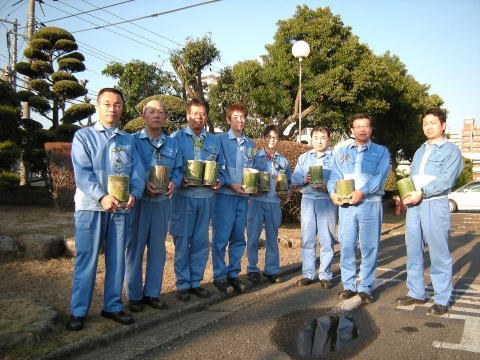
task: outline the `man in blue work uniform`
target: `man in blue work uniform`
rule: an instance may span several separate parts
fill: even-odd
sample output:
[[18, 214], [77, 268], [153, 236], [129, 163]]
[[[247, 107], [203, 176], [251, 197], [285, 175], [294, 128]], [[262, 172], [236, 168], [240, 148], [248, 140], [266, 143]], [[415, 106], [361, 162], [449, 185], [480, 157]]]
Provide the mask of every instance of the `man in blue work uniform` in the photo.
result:
[[[221, 150], [225, 158], [228, 175], [228, 182], [221, 187], [216, 195], [214, 213], [212, 221], [213, 234], [212, 247], [212, 254], [214, 285], [221, 291], [228, 294], [232, 293], [234, 289], [241, 293], [245, 292], [247, 285], [240, 281], [239, 276], [241, 269], [241, 261], [246, 245], [244, 234], [246, 225], [248, 206], [248, 195], [242, 191], [242, 183], [243, 169], [252, 167], [255, 152], [255, 143], [243, 133], [248, 113], [246, 106], [239, 102], [233, 104], [227, 109], [226, 120], [230, 127], [229, 131], [217, 135], [221, 145]], [[228, 250], [229, 264], [226, 266], [225, 257], [227, 244]]]
[[280, 135], [278, 127], [271, 125], [266, 127], [263, 133], [265, 143], [265, 147], [255, 154], [253, 161], [253, 168], [262, 171], [267, 171], [270, 175], [270, 190], [264, 194], [260, 193], [252, 196], [249, 202], [247, 220], [247, 254], [248, 260], [247, 277], [253, 284], [257, 284], [261, 281], [259, 270], [257, 266], [258, 258], [258, 247], [260, 235], [265, 223], [266, 243], [266, 250], [264, 276], [268, 278], [272, 283], [279, 283], [283, 281], [278, 274], [280, 269], [280, 261], [278, 243], [278, 229], [281, 223], [282, 218], [282, 214], [280, 206], [280, 201], [287, 198], [289, 194], [281, 194], [276, 191], [276, 176], [279, 174], [286, 174], [288, 181], [288, 186], [290, 189], [291, 175], [291, 169], [287, 159], [276, 151]]
[[180, 188], [175, 191], [170, 222], [170, 233], [173, 237], [175, 246], [174, 270], [176, 275], [177, 299], [188, 302], [191, 293], [203, 298], [207, 298], [211, 295], [208, 290], [200, 286], [200, 282], [203, 278], [209, 252], [209, 225], [213, 208], [214, 193], [225, 181], [225, 163], [218, 138], [205, 130], [208, 116], [208, 104], [202, 100], [194, 99], [187, 104], [187, 127], [172, 134], [173, 138], [177, 140], [182, 156], [184, 170], [188, 160], [209, 160], [218, 162], [218, 180], [216, 186], [191, 186], [184, 180]]
[[[144, 189], [143, 170], [138, 157], [133, 136], [118, 129], [117, 124], [121, 115], [124, 101], [120, 91], [112, 88], [104, 88], [97, 94], [97, 112], [100, 120], [93, 126], [78, 130], [75, 134], [72, 146], [72, 159], [76, 184], [75, 203], [75, 243], [76, 251], [71, 302], [71, 316], [67, 322], [67, 329], [73, 331], [81, 330], [91, 302], [96, 275], [99, 254], [102, 243], [105, 243], [105, 260], [104, 303], [101, 315], [123, 324], [133, 324], [133, 317], [123, 311], [122, 292], [125, 269], [125, 249], [127, 237], [131, 222], [130, 210], [134, 206], [136, 199], [140, 199]], [[129, 198], [124, 208], [119, 200], [107, 192], [108, 175], [129, 175]]]
[[448, 194], [455, 183], [463, 168], [463, 160], [459, 148], [448, 141], [444, 134], [446, 126], [446, 115], [441, 109], [433, 108], [424, 113], [422, 117], [423, 130], [427, 140], [415, 153], [411, 166], [410, 175], [415, 185], [416, 191], [405, 194], [404, 204], [408, 206], [406, 222], [407, 268], [407, 287], [409, 291], [405, 297], [399, 299], [398, 303], [403, 306], [426, 302], [425, 297], [424, 266], [423, 253], [424, 243], [428, 246], [431, 265], [430, 270], [430, 275], [434, 291], [434, 304], [427, 310], [430, 315], [442, 315], [447, 312], [452, 291], [452, 259], [448, 245], [448, 233], [450, 226], [450, 217], [448, 199]]
[[[137, 203], [134, 210], [132, 233], [127, 242], [126, 257], [126, 270], [127, 298], [129, 302], [129, 310], [136, 312], [143, 311], [143, 304], [147, 304], [156, 309], [165, 309], [168, 305], [159, 299], [161, 288], [166, 255], [165, 242], [170, 214], [170, 203], [169, 198], [175, 188], [181, 185], [182, 179], [182, 160], [177, 141], [164, 134], [161, 129], [166, 125], [167, 116], [164, 104], [158, 100], [151, 100], [143, 108], [142, 115], [145, 125], [144, 129], [134, 134], [136, 147], [145, 172], [145, 191], [142, 198]], [[167, 191], [163, 193], [149, 180], [150, 168], [155, 165], [166, 166], [169, 170], [169, 182]], [[146, 245], [148, 249], [145, 282], [142, 289], [142, 268], [143, 256]]]
[[[293, 184], [302, 188], [301, 215], [302, 245], [301, 249], [303, 278], [297, 282], [297, 286], [307, 286], [313, 283], [316, 275], [315, 265], [316, 261], [317, 235], [320, 245], [320, 263], [318, 273], [321, 287], [327, 289], [332, 288], [332, 276], [331, 265], [334, 254], [334, 248], [335, 228], [337, 212], [337, 206], [333, 204], [327, 191], [326, 185], [330, 177], [332, 162], [332, 152], [329, 146], [330, 132], [326, 127], [313, 127], [311, 134], [311, 141], [313, 149], [303, 154], [299, 158], [293, 174]], [[324, 187], [312, 187], [311, 182], [310, 166], [322, 166]]]
[[[363, 303], [371, 303], [375, 301], [373, 285], [376, 268], [377, 255], [380, 239], [383, 214], [382, 202], [383, 188], [390, 166], [390, 155], [386, 147], [373, 143], [370, 139], [372, 132], [372, 118], [366, 114], [356, 114], [351, 117], [350, 126], [355, 139], [337, 151], [334, 157], [328, 188], [332, 202], [337, 205], [342, 205], [336, 190], [336, 180], [353, 179], [355, 184], [355, 190], [349, 195], [351, 199], [347, 205], [340, 206], [338, 234], [341, 256], [340, 261], [341, 277], [344, 289], [337, 294], [340, 299], [349, 299], [358, 293]], [[360, 273], [359, 271], [360, 282], [357, 288], [356, 275], [356, 250], [358, 241], [360, 242], [361, 258]]]

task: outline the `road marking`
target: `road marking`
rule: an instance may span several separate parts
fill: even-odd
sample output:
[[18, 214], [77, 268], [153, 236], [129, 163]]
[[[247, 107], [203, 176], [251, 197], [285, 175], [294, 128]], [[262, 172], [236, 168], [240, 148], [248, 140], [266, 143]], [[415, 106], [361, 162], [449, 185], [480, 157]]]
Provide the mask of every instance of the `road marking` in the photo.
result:
[[[480, 353], [480, 339], [478, 335], [480, 332], [480, 317], [475, 314], [480, 314], [480, 308], [457, 306], [454, 304], [480, 305], [480, 285], [472, 284], [465, 288], [455, 288], [452, 292], [452, 298], [454, 305], [452, 305], [447, 313], [441, 316], [435, 316], [438, 317], [453, 319], [464, 320], [464, 324], [463, 331], [460, 343], [452, 343], [441, 341], [433, 341], [432, 346], [436, 348], [459, 350], [471, 352]], [[424, 307], [428, 307], [431, 305], [427, 303], [425, 304], [418, 304], [407, 306], [397, 306], [396, 308], [400, 310], [413, 311], [417, 306]], [[426, 298], [433, 298], [434, 294], [432, 287], [426, 287]], [[459, 314], [454, 312], [468, 313], [466, 314]]]

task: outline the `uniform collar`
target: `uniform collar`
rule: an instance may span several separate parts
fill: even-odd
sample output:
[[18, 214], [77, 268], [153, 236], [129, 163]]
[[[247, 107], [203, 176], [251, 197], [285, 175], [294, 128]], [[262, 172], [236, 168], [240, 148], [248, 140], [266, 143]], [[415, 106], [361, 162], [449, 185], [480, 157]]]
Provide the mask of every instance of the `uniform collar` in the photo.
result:
[[139, 138], [142, 139], [147, 139], [151, 142], [150, 143], [157, 147], [158, 145], [158, 147], [162, 146], [165, 142], [166, 138], [166, 136], [163, 132], [158, 136], [158, 140], [156, 142], [153, 138], [148, 132], [145, 127], [144, 129], [142, 129], [139, 135]]
[[186, 134], [191, 135], [189, 136], [201, 137], [206, 138], [206, 130], [204, 129], [202, 129], [202, 132], [198, 135], [200, 136], [195, 135], [189, 126], [187, 126], [184, 130]]
[[[266, 152], [264, 148], [260, 148], [262, 149], [257, 152], [258, 156], [261, 156], [268, 157]], [[272, 158], [273, 158], [279, 155], [277, 151], [275, 151], [275, 152]]]
[[[370, 148], [372, 143], [370, 139], [369, 141], [361, 147], [362, 151], [364, 148], [367, 150]], [[357, 147], [357, 146], [355, 141], [352, 141], [352, 143], [348, 145], [350, 149], [351, 148]]]
[[[98, 121], [94, 124], [93, 129], [99, 132], [106, 132], [106, 130], [104, 126], [102, 125], [100, 121]], [[127, 134], [123, 131], [118, 129], [118, 127], [115, 127], [114, 131], [113, 129], [113, 134], [120, 135], [125, 135]]]
[[[332, 151], [330, 147], [328, 147], [324, 153], [321, 153], [320, 157], [327, 156], [325, 155], [330, 155], [330, 156], [332, 155]], [[312, 155], [317, 156], [318, 153], [313, 149], [312, 149], [307, 152]]]
[[429, 145], [428, 140], [424, 143], [425, 146], [429, 146], [427, 145], [433, 146], [442, 147], [448, 140], [444, 135], [440, 140], [433, 144], [430, 144]]
[[[231, 128], [227, 133], [228, 133], [229, 140], [237, 139], [234, 134]], [[240, 143], [244, 143], [242, 142], [246, 141], [245, 133], [242, 133], [241, 139]]]

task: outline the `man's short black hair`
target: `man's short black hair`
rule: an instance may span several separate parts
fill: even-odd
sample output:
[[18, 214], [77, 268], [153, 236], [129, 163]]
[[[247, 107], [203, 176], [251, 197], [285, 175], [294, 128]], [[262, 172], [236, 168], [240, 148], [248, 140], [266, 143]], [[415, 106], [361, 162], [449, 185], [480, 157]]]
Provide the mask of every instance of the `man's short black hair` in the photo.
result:
[[98, 92], [97, 99], [97, 104], [100, 98], [103, 93], [108, 92], [118, 94], [121, 98], [123, 103], [125, 102], [123, 94], [119, 89], [113, 88], [103, 88]]
[[437, 117], [440, 121], [442, 123], [446, 123], [446, 114], [442, 109], [438, 108], [431, 108], [426, 111], [426, 112], [422, 114], [421, 120], [423, 121], [424, 118], [428, 115], [433, 115]]

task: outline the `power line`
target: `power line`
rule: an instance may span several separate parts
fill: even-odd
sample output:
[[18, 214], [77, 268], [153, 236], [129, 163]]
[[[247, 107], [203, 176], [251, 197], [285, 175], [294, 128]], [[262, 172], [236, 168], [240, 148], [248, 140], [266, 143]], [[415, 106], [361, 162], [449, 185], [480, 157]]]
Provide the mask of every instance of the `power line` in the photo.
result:
[[[132, 25], [143, 30], [147, 31], [152, 34], [156, 35], [159, 37], [169, 41], [179, 46], [183, 46], [183, 45], [171, 39], [153, 31], [152, 30], [137, 24], [133, 23], [130, 24]], [[105, 12], [119, 19], [124, 20], [128, 20], [124, 18], [120, 16], [119, 16], [112, 12], [107, 10], [102, 10]], [[93, 4], [85, 0], [80, 0], [96, 8], [98, 8]]]
[[2, 11], [5, 7], [11, 0], [6, 0], [2, 6], [0, 7], [0, 11]]
[[[157, 45], [157, 43], [150, 39], [140, 34], [136, 33], [133, 32], [127, 29], [123, 28], [119, 26], [114, 26], [121, 30], [138, 37], [145, 40], [149, 41]], [[97, 16], [91, 14], [87, 14], [90, 16], [94, 18], [104, 22], [108, 24], [112, 24], [111, 23]], [[76, 10], [80, 10], [79, 9], [69, 4], [67, 4], [61, 1], [58, 2], [62, 4], [70, 7]], [[169, 48], [161, 44], [158, 44], [159, 45], [169, 50], [172, 50]], [[163, 50], [158, 49], [156, 50], [164, 52]], [[152, 46], [148, 45], [146, 45], [150, 47]], [[109, 30], [111, 29], [107, 29], [105, 30]], [[99, 24], [94, 24], [97, 25]]]
[[76, 42], [84, 47], [85, 47], [92, 52], [102, 55], [110, 60], [118, 61], [118, 62], [122, 63], [126, 63], [126, 61], [119, 58], [113, 55], [107, 53], [99, 49], [92, 46], [81, 41], [77, 40]]
[[[149, 49], [153, 49], [166, 54], [169, 55], [169, 53], [161, 49], [155, 47], [151, 45], [145, 43], [138, 40], [117, 32], [113, 30], [109, 29], [104, 29], [125, 38], [133, 41], [137, 43], [145, 46], [149, 48]], [[48, 4], [45, 4], [59, 11], [62, 11], [68, 14], [70, 12], [58, 8]], [[86, 22], [96, 25], [95, 23], [85, 19], [78, 17], [80, 19]], [[147, 38], [137, 35], [136, 36], [146, 39]], [[66, 5], [73, 8], [71, 5], [65, 4]], [[94, 15], [88, 14], [92, 17]], [[148, 39], [147, 39], [147, 40], [151, 41]]]
[[18, 4], [19, 5], [8, 14], [6, 16], [7, 18], [12, 15], [19, 9], [24, 5], [23, 0], [21, 0], [16, 3], [11, 5], [14, 6]]
[[94, 30], [108, 27], [109, 26], [113, 26], [121, 24], [128, 23], [148, 18], [166, 14], [183, 10], [215, 2], [222, 1], [220, 0], [210, 0], [208, 1], [191, 5], [175, 9], [164, 11], [165, 12], [156, 13], [128, 20], [122, 21], [115, 23], [99, 26], [92, 28], [84, 29], [71, 32], [73, 33], [83, 32], [85, 31]]
[[[134, 1], [135, 0], [126, 0], [121, 2], [108, 5], [102, 7], [98, 7], [95, 9], [88, 10], [80, 12], [76, 14], [73, 14], [57, 18], [49, 20], [43, 21], [40, 23], [44, 24], [61, 20], [68, 18], [73, 17], [91, 12], [97, 11], [101, 9], [107, 8]], [[26, 27], [24, 27], [19, 28], [22, 29]]]

